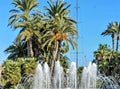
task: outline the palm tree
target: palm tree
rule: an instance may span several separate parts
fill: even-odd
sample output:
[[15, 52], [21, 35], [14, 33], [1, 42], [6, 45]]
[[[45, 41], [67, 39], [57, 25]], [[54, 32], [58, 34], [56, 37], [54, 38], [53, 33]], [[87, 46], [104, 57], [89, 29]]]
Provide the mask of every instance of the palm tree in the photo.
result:
[[112, 24], [110, 22], [106, 30], [101, 33], [101, 35], [106, 36], [106, 35], [110, 35], [112, 39], [112, 48], [114, 51], [114, 42], [115, 34], [116, 30], [114, 29], [112, 29]]
[[113, 51], [111, 51], [111, 49], [106, 45], [104, 45], [100, 44], [98, 50], [94, 51], [94, 55], [98, 62], [98, 66], [101, 73], [102, 71], [102, 73], [107, 75], [111, 74], [111, 68], [110, 70], [111, 65], [109, 64], [113, 56]]
[[100, 44], [98, 50], [94, 51], [94, 55], [95, 57], [98, 61], [102, 60], [106, 60], [111, 58], [112, 54], [112, 52], [108, 47], [107, 45]]
[[48, 37], [52, 39], [49, 39], [44, 43], [43, 48], [47, 45], [47, 49], [52, 49], [52, 54], [53, 58], [52, 56], [51, 68], [51, 72], [52, 72], [54, 67], [54, 63], [56, 60], [60, 60], [60, 55], [62, 47], [65, 49], [66, 48], [68, 52], [69, 47], [69, 43], [71, 44], [73, 48], [77, 46], [77, 45], [76, 41], [77, 42], [75, 38], [75, 36], [77, 33], [77, 31], [74, 25], [75, 21], [68, 16], [68, 15], [70, 11], [70, 10], [67, 9], [71, 6], [69, 5], [66, 6], [67, 3], [62, 1], [57, 0], [55, 3], [51, 1], [49, 3], [48, 1], [49, 7], [45, 7], [45, 8], [48, 12], [49, 19], [48, 17], [48, 19], [50, 22], [51, 28], [50, 26], [49, 31], [47, 31], [48, 36], [47, 34], [46, 37], [47, 35], [47, 39]]
[[118, 51], [119, 42], [120, 36], [120, 22], [113, 22], [112, 25], [111, 29], [117, 30], [116, 31], [116, 35], [117, 39], [116, 46], [116, 51]]
[[20, 32], [17, 37], [16, 40], [17, 41], [25, 39], [25, 40], [27, 43], [27, 55], [28, 57], [32, 57], [34, 56], [32, 46], [32, 41], [31, 41], [33, 34], [33, 25], [31, 21], [33, 19], [32, 17], [32, 13], [35, 8], [39, 3], [35, 0], [14, 0], [12, 4], [15, 4], [13, 5], [17, 8], [15, 9], [10, 10], [11, 15], [9, 19], [9, 24], [7, 25], [11, 25], [14, 29], [20, 28]]
[[112, 22], [114, 23], [110, 23], [107, 29], [106, 31], [105, 29], [104, 33], [103, 31], [101, 35], [111, 35], [112, 39], [112, 47], [114, 51], [114, 38], [116, 37], [117, 38], [116, 47], [116, 51], [118, 51], [119, 40], [120, 36], [119, 38], [120, 32], [120, 22]]
[[56, 0], [54, 5], [54, 2], [51, 0], [50, 1], [49, 3], [48, 1], [49, 7], [44, 6], [46, 7], [44, 8], [48, 11], [49, 17], [50, 18], [55, 18], [57, 16], [61, 18], [69, 18], [68, 15], [70, 12], [71, 11], [67, 9], [71, 6], [70, 4], [66, 6], [67, 3], [63, 1], [57, 0]]
[[21, 57], [23, 57], [27, 56], [27, 54], [26, 43], [22, 42], [16, 42], [18, 43], [14, 42], [13, 42], [12, 46], [11, 44], [8, 48], [6, 48], [4, 52], [9, 54], [8, 57], [8, 59], [14, 60], [14, 62], [17, 58]]

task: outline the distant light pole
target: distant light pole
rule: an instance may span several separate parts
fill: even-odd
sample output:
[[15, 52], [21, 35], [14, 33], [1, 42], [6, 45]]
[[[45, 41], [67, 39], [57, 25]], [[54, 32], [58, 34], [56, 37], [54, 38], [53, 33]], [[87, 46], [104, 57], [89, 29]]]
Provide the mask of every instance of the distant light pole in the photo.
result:
[[[76, 10], [76, 22], [77, 20], [76, 27], [78, 31], [78, 7], [79, 9], [78, 4], [78, 0], [76, 0], [76, 8], [75, 6]], [[78, 54], [79, 56], [78, 51], [79, 49], [77, 49], [76, 52], [76, 65], [78, 69], [78, 59], [79, 61]], [[76, 37], [77, 37], [77, 43], [78, 41], [78, 33]], [[78, 45], [78, 47], [79, 47], [79, 46]]]

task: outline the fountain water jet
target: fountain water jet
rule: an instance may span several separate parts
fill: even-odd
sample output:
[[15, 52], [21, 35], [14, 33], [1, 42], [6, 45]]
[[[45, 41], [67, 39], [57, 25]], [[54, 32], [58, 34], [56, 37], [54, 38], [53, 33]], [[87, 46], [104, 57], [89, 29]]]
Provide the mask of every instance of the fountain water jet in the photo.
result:
[[62, 66], [61, 66], [59, 61], [58, 60], [55, 64], [54, 73], [53, 80], [54, 84], [54, 88], [57, 89], [58, 88], [59, 89], [64, 88], [64, 74]]
[[32, 89], [43, 89], [43, 83], [44, 85], [43, 81], [44, 79], [43, 72], [41, 64], [38, 64], [37, 69], [36, 67], [36, 72], [33, 78], [33, 80]]
[[46, 62], [43, 67], [44, 69], [43, 68], [44, 81], [44, 85], [45, 89], [49, 89], [51, 86], [51, 80], [50, 69], [48, 65], [47, 64]]
[[67, 88], [73, 89], [77, 89], [77, 80], [76, 82], [77, 78], [76, 80], [77, 76], [76, 71], [77, 73], [76, 63], [74, 62], [72, 62], [67, 74]]
[[93, 63], [92, 65], [91, 61], [88, 66], [89, 67], [84, 67], [81, 80], [81, 89], [96, 89], [96, 85], [97, 75], [97, 68], [96, 64]]

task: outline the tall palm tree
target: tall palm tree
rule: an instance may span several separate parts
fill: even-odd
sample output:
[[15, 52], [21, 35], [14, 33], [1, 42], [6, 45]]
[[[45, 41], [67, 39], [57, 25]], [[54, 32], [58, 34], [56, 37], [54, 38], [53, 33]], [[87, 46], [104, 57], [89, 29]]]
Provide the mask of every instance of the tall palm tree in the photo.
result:
[[114, 50], [114, 38], [116, 37], [117, 42], [116, 43], [116, 51], [118, 51], [119, 42], [120, 36], [119, 38], [120, 34], [120, 22], [113, 22], [111, 23], [110, 23], [107, 29], [107, 31], [106, 29], [103, 33], [102, 31], [102, 35], [111, 35], [112, 39], [112, 47]]
[[106, 35], [110, 35], [112, 39], [112, 48], [114, 51], [114, 44], [115, 34], [116, 30], [114, 29], [112, 29], [112, 24], [110, 22], [106, 30], [101, 33], [101, 35], [106, 36]]
[[119, 42], [120, 36], [120, 22], [113, 22], [112, 25], [111, 29], [117, 30], [116, 31], [116, 35], [117, 39], [116, 46], [116, 51], [118, 51]]
[[11, 25], [14, 29], [20, 28], [20, 32], [17, 37], [16, 41], [22, 40], [25, 39], [27, 43], [27, 55], [28, 57], [32, 57], [34, 56], [32, 47], [32, 43], [31, 39], [33, 35], [33, 24], [31, 23], [32, 17], [32, 13], [35, 8], [39, 3], [35, 0], [14, 0], [12, 4], [17, 8], [15, 9], [10, 10], [11, 15], [9, 19], [9, 24], [7, 25]]
[[71, 6], [69, 5], [66, 6], [67, 3], [62, 1], [57, 0], [55, 3], [51, 1], [49, 3], [48, 1], [49, 7], [45, 7], [46, 11], [47, 10], [49, 18], [48, 19], [50, 22], [51, 28], [50, 26], [49, 31], [47, 31], [48, 36], [47, 34], [46, 37], [47, 35], [47, 39], [48, 37], [52, 39], [48, 39], [44, 44], [43, 47], [44, 49], [45, 45], [47, 45], [47, 49], [51, 49], [52, 46], [52, 54], [53, 58], [52, 56], [51, 68], [51, 72], [52, 72], [54, 67], [54, 63], [56, 60], [60, 60], [60, 55], [62, 47], [67, 49], [68, 51], [69, 47], [69, 43], [71, 44], [73, 48], [77, 46], [76, 43], [77, 45], [76, 41], [77, 42], [75, 38], [76, 33], [77, 35], [77, 30], [74, 25], [75, 21], [68, 16], [68, 15], [70, 12], [71, 11], [67, 9]]

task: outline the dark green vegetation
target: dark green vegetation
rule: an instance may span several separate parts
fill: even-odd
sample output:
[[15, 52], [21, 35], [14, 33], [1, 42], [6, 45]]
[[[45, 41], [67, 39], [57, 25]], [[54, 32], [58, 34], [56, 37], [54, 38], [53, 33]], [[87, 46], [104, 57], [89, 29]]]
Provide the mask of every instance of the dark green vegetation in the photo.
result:
[[16, 85], [20, 80], [23, 75], [27, 75], [25, 76], [32, 74], [36, 73], [35, 72], [35, 69], [37, 65], [37, 62], [35, 58], [24, 58], [26, 59], [22, 58], [18, 58], [17, 61], [10, 60], [6, 60], [3, 65], [4, 67], [4, 71], [2, 72], [2, 76], [1, 83], [3, 84], [4, 88], [5, 89], [15, 89]]
[[110, 22], [107, 28], [104, 32], [101, 33], [101, 35], [106, 36], [111, 36], [112, 40], [112, 47], [111, 49], [109, 45], [111, 44], [104, 44], [106, 45], [100, 44], [98, 49], [95, 51], [94, 52], [95, 60], [97, 61], [99, 72], [105, 75], [109, 76], [113, 76], [117, 78], [118, 80], [120, 77], [120, 54], [118, 46], [119, 48], [120, 29], [120, 22], [112, 22], [111, 24]]

